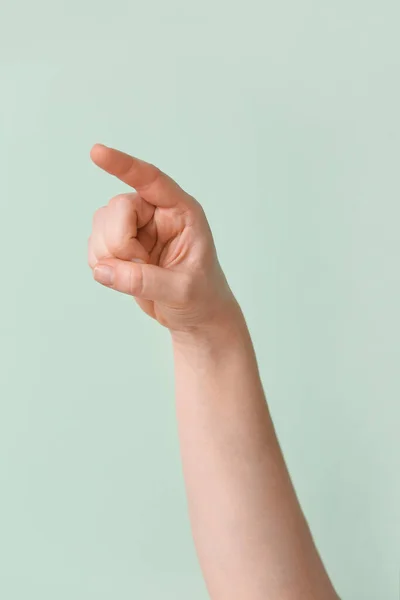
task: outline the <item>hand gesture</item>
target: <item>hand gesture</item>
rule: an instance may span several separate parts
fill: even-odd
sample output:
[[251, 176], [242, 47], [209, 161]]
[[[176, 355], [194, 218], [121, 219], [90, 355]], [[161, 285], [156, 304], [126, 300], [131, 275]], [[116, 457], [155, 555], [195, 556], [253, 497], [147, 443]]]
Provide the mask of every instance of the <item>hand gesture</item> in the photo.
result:
[[173, 331], [187, 331], [211, 324], [226, 315], [236, 303], [219, 263], [211, 231], [201, 205], [166, 174], [153, 165], [101, 144], [95, 144], [91, 151], [91, 158], [95, 164], [134, 188], [134, 192], [120, 194], [112, 198], [107, 206], [98, 209], [94, 215], [92, 232], [89, 239], [88, 262], [96, 281], [108, 287], [133, 296], [145, 312]]

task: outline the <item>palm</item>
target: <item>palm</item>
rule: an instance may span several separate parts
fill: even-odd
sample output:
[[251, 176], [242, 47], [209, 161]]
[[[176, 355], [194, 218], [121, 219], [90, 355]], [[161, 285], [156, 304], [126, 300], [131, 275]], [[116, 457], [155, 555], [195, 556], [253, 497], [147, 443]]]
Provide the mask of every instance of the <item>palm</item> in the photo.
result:
[[[172, 208], [155, 208], [143, 201], [149, 209], [148, 213], [152, 213], [148, 221], [138, 228], [136, 238], [149, 256], [149, 263], [170, 270], [179, 270], [184, 272], [194, 267], [200, 258], [201, 248], [195, 244], [194, 235], [195, 225], [192, 214]], [[163, 324], [169, 323], [173, 315], [169, 314], [177, 309], [155, 301], [139, 298], [135, 298], [140, 307], [148, 314]]]

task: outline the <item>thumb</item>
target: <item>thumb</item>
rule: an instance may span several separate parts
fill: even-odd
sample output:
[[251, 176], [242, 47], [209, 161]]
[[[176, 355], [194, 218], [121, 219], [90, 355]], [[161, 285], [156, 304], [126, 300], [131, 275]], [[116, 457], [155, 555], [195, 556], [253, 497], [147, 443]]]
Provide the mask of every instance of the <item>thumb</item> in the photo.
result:
[[105, 258], [96, 264], [93, 270], [94, 279], [98, 282], [117, 291], [140, 298], [159, 302], [169, 304], [181, 305], [184, 301], [186, 292], [188, 289], [188, 276], [184, 273], [173, 271], [153, 265], [133, 262], [112, 258]]

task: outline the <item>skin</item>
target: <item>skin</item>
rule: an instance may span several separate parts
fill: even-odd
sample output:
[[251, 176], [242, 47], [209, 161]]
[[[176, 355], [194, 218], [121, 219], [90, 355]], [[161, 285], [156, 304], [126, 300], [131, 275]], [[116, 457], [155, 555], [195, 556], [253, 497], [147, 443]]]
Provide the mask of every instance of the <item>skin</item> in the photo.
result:
[[168, 176], [155, 166], [97, 143], [90, 152], [95, 164], [134, 188], [136, 192], [117, 195], [95, 213], [88, 249], [88, 261], [96, 281], [117, 291], [133, 296], [141, 309], [169, 330], [174, 354], [177, 415], [183, 468], [193, 535], [202, 571], [212, 600], [338, 600], [314, 542], [294, 489], [277, 439], [261, 382], [254, 350], [245, 319], [220, 266], [210, 228], [201, 205]]

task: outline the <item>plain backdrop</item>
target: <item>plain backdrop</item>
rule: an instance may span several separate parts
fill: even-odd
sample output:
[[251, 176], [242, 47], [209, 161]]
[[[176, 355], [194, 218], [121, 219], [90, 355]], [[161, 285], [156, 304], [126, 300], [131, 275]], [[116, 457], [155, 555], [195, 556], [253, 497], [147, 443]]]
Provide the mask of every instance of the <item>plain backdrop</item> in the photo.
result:
[[207, 598], [190, 535], [175, 422], [171, 347], [168, 332], [141, 313], [132, 299], [96, 285], [86, 264], [86, 246], [94, 210], [128, 187], [96, 169], [88, 159], [92, 143], [103, 142], [159, 165], [203, 203], [214, 233], [220, 259], [248, 320], [275, 425], [301, 502], [329, 572], [343, 600], [397, 600], [400, 562], [399, 317], [399, 210], [400, 81], [399, 4], [397, 0], [184, 1], [2, 0], [0, 7], [0, 252], [1, 256], [0, 343], [0, 597], [6, 600], [203, 600]]

